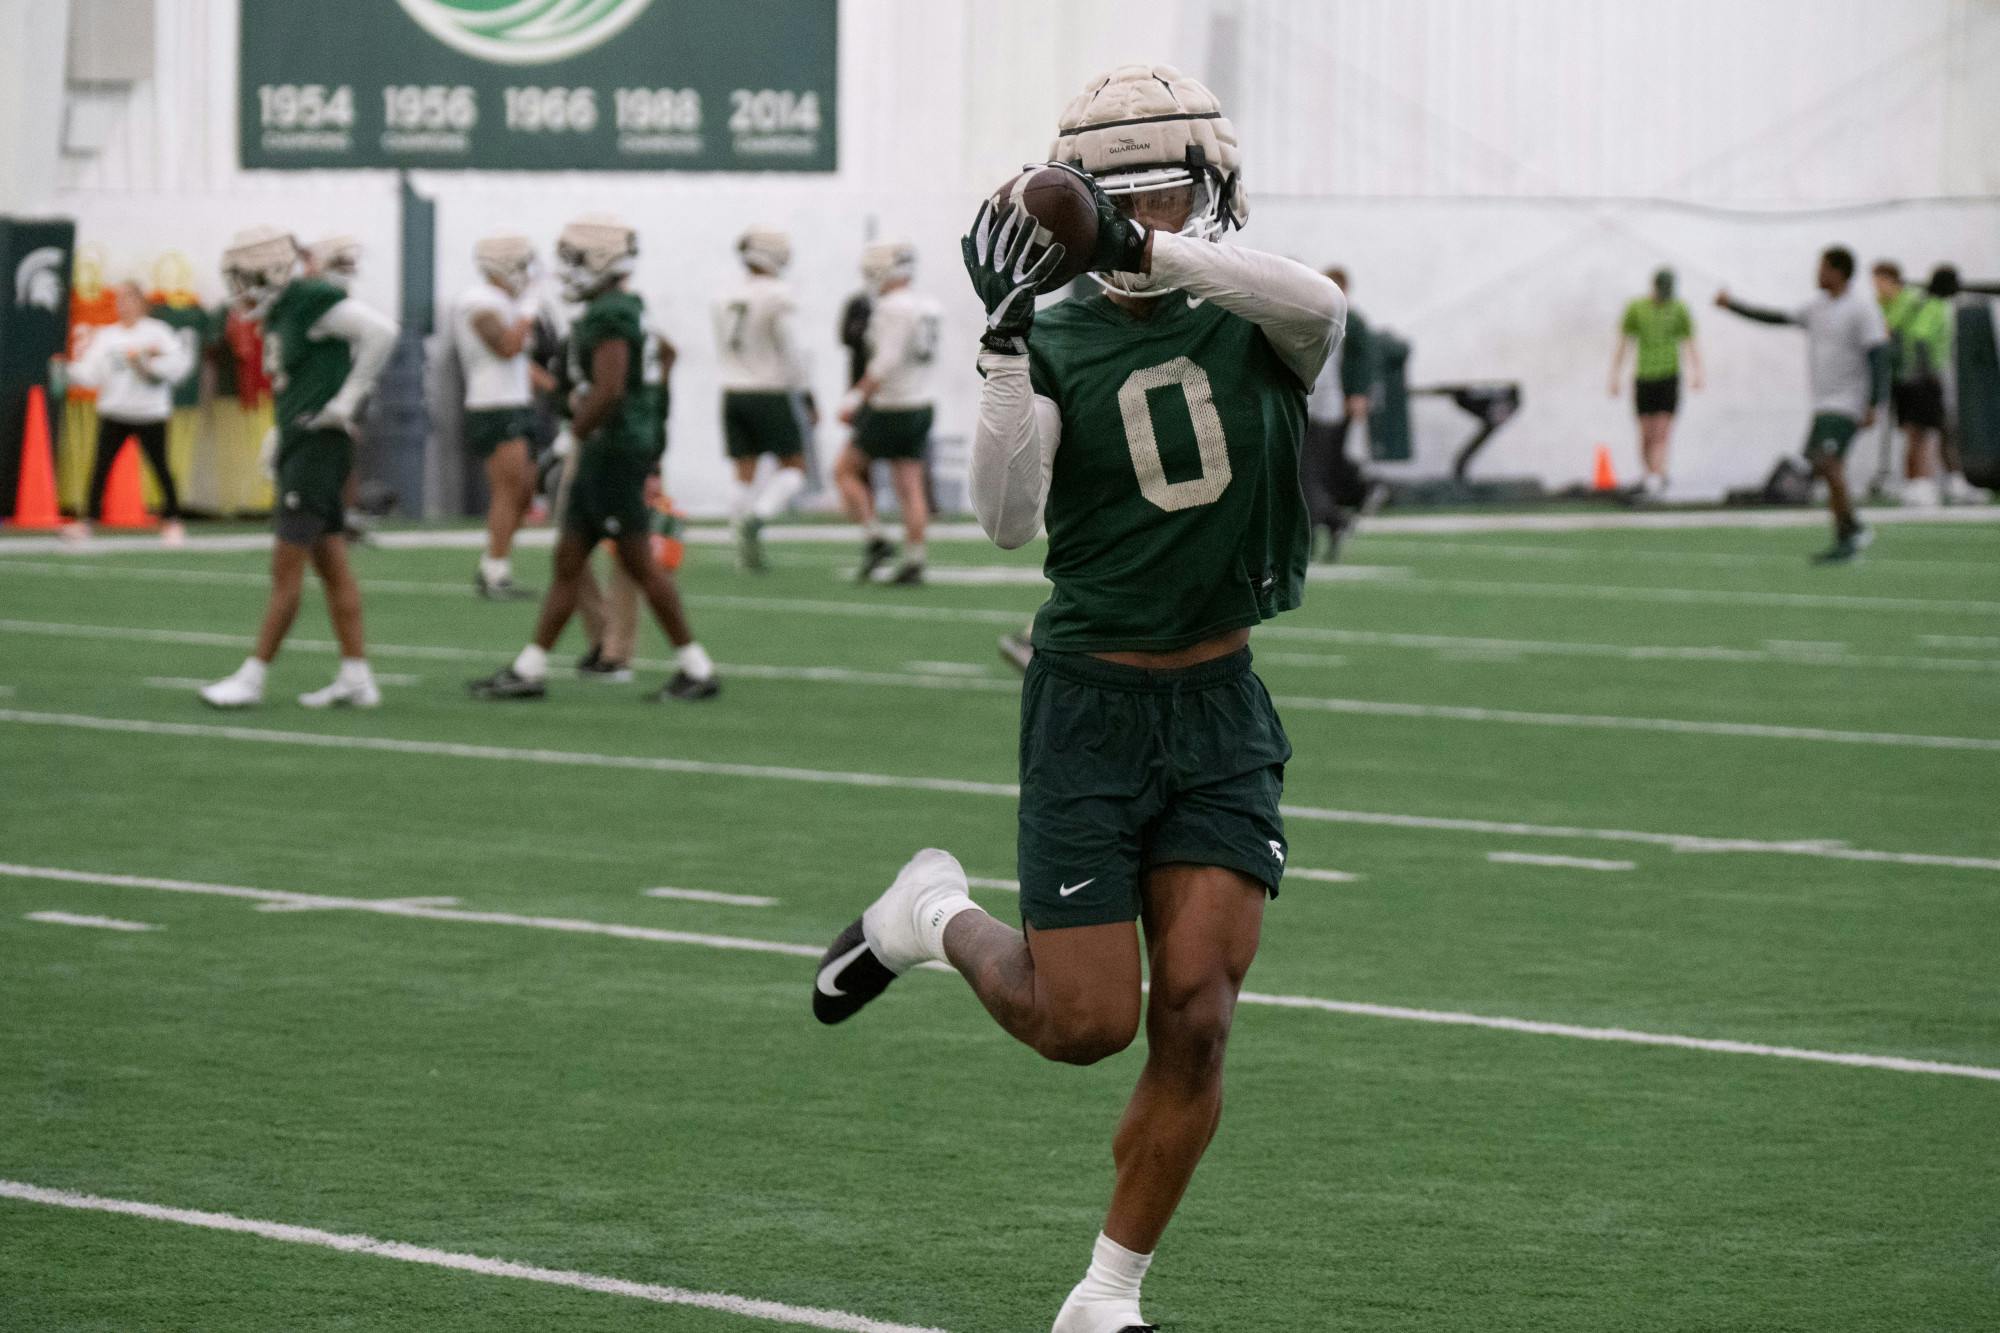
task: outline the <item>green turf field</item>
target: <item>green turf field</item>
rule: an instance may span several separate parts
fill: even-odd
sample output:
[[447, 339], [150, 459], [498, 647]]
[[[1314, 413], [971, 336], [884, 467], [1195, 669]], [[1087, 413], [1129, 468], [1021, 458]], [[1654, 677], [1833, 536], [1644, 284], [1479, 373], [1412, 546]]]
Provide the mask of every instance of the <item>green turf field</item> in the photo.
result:
[[[1085, 1070], [1045, 1065], [1001, 1034], [954, 977], [917, 973], [848, 1027], [822, 1030], [807, 1015], [813, 956], [919, 845], [950, 847], [979, 878], [1012, 876], [1015, 693], [993, 641], [1035, 605], [1032, 554], [939, 543], [939, 582], [920, 590], [855, 588], [839, 545], [777, 545], [768, 577], [738, 575], [718, 547], [694, 547], [683, 581], [727, 688], [712, 706], [644, 705], [639, 690], [557, 680], [543, 704], [475, 703], [462, 682], [510, 660], [534, 608], [472, 599], [468, 550], [373, 550], [358, 555], [383, 710], [313, 715], [290, 701], [331, 674], [324, 612], [311, 594], [263, 710], [227, 718], [201, 709], [191, 688], [240, 662], [264, 594], [259, 552], [0, 553], [0, 1182], [0, 1330], [725, 1330], [780, 1326], [721, 1309], [541, 1284], [57, 1204], [23, 1186], [306, 1227], [624, 1281], [830, 1311], [819, 1327], [1040, 1333], [1086, 1260], [1109, 1186], [1109, 1137], [1141, 1052]], [[1225, 1124], [1148, 1281], [1149, 1313], [1171, 1331], [1990, 1330], [2000, 1310], [2000, 525], [1894, 525], [1860, 568], [1808, 569], [1818, 529], [1362, 536], [1345, 571], [1254, 642], [1298, 752], [1288, 782], [1293, 865], [1236, 1027]], [[155, 926], [131, 932], [27, 919], [47, 911]], [[659, 886], [776, 900], [756, 905], [646, 896]]]

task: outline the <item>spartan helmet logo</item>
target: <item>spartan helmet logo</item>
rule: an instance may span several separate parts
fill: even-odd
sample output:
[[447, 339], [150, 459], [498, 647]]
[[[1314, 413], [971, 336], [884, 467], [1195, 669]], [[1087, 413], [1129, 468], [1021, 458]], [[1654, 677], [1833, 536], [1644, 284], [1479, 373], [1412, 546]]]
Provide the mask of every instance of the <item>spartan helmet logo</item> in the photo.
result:
[[620, 32], [649, 7], [651, 0], [396, 0], [403, 10], [431, 35], [461, 53], [494, 63], [517, 65], [542, 64], [570, 57], [597, 47]]
[[15, 275], [15, 303], [22, 307], [38, 306], [52, 313], [58, 313], [63, 303], [64, 285], [61, 270], [63, 251], [57, 247], [41, 247], [28, 253], [17, 268]]

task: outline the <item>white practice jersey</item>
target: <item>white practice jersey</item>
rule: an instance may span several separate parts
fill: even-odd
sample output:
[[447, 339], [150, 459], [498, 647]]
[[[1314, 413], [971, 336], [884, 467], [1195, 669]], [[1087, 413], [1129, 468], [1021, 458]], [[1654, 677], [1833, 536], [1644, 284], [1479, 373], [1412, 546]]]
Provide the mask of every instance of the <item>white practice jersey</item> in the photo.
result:
[[942, 308], [938, 302], [905, 286], [876, 299], [867, 332], [868, 372], [880, 385], [869, 400], [874, 406], [886, 409], [904, 409], [931, 406], [934, 396], [932, 381], [940, 340]]
[[774, 276], [750, 273], [736, 291], [714, 303], [713, 314], [722, 386], [726, 391], [789, 392], [806, 388], [806, 373], [791, 323], [795, 304], [789, 285]]
[[510, 358], [496, 355], [472, 325], [479, 312], [491, 312], [506, 328], [534, 314], [532, 303], [511, 296], [488, 282], [480, 281], [461, 294], [453, 310], [452, 327], [455, 348], [464, 371], [467, 409], [476, 410], [523, 407], [532, 401], [527, 351]]

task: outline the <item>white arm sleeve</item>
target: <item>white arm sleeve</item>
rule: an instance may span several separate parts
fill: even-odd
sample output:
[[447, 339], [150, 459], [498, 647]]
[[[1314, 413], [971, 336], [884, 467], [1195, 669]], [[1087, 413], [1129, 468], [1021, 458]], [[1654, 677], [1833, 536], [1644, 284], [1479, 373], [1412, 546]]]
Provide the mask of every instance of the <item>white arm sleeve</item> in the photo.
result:
[[970, 463], [969, 486], [974, 511], [984, 531], [1002, 549], [1017, 549], [1033, 539], [1040, 528], [1052, 465], [1062, 429], [1058, 404], [1033, 392], [1027, 356], [982, 352], [977, 360], [984, 377]]
[[339, 338], [349, 343], [353, 354], [353, 363], [348, 377], [322, 411], [322, 416], [350, 422], [359, 410], [361, 402], [372, 389], [390, 357], [398, 335], [397, 325], [387, 317], [349, 297], [332, 307], [309, 330], [308, 337], [316, 339]]
[[83, 356], [70, 364], [67, 374], [70, 381], [81, 386], [94, 389], [102, 385], [107, 369], [105, 352], [107, 347], [106, 340], [93, 336], [86, 345]]
[[1347, 305], [1344, 293], [1329, 279], [1298, 262], [1241, 247], [1198, 240], [1171, 233], [1154, 232], [1151, 271], [1162, 289], [1180, 290], [1209, 301], [1259, 326], [1277, 353], [1307, 387], [1312, 385], [1344, 334]]

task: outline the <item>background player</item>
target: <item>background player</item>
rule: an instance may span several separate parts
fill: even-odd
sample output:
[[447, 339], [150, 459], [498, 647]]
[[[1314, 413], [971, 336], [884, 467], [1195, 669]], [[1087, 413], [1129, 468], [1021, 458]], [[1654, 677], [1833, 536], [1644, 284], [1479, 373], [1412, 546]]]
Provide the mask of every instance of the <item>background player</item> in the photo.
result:
[[558, 242], [558, 270], [566, 295], [585, 306], [568, 335], [570, 378], [575, 385], [571, 423], [578, 458], [555, 547], [553, 579], [542, 604], [534, 636], [510, 666], [469, 685], [474, 696], [491, 699], [541, 698], [545, 695], [549, 653], [574, 610], [592, 549], [609, 539], [624, 570], [639, 586], [677, 655], [675, 675], [650, 697], [702, 701], [720, 692], [711, 660], [689, 630], [673, 578], [651, 559], [646, 481], [660, 466], [661, 442], [658, 388], [646, 383], [645, 353], [648, 336], [642, 298], [624, 288], [637, 256], [637, 233], [615, 218], [593, 214], [566, 225]]
[[1651, 294], [1633, 299], [1623, 311], [1610, 377], [1610, 395], [1615, 399], [1621, 391], [1624, 361], [1629, 350], [1636, 346], [1634, 402], [1638, 422], [1642, 476], [1634, 497], [1652, 501], [1665, 497], [1672, 425], [1678, 408], [1680, 384], [1679, 359], [1685, 345], [1690, 366], [1689, 389], [1699, 391], [1702, 387], [1702, 366], [1692, 318], [1687, 306], [1675, 296], [1675, 275], [1665, 267], [1654, 274]]
[[1901, 493], [1904, 504], [1935, 505], [1947, 498], [1946, 488], [1953, 475], [1941, 468], [1941, 442], [1946, 432], [1946, 402], [1942, 376], [1951, 359], [1952, 318], [1948, 303], [1933, 292], [1905, 285], [1899, 265], [1883, 260], [1872, 268], [1873, 283], [1892, 346], [1892, 402], [1895, 418], [1905, 437], [1905, 484]]
[[1855, 559], [1872, 542], [1872, 532], [1856, 516], [1845, 472], [1845, 457], [1857, 431], [1873, 424], [1890, 382], [1889, 338], [1879, 307], [1854, 287], [1855, 262], [1851, 251], [1837, 245], [1822, 253], [1816, 276], [1820, 295], [1792, 313], [1735, 302], [1726, 290], [1717, 294], [1717, 305], [1757, 322], [1803, 327], [1807, 337], [1812, 419], [1803, 453], [1826, 485], [1835, 531], [1834, 544], [1814, 558], [1816, 563], [1842, 563]]
[[532, 597], [533, 593], [512, 583], [511, 544], [533, 500], [536, 477], [532, 454], [534, 371], [526, 349], [535, 325], [535, 310], [527, 298], [535, 267], [532, 243], [524, 236], [503, 233], [476, 242], [473, 259], [482, 277], [459, 296], [451, 316], [454, 346], [465, 375], [464, 436], [467, 449], [482, 461], [488, 485], [487, 544], [475, 573], [474, 590], [482, 597], [501, 599]]
[[[1059, 246], [1036, 258], [1034, 222], [1018, 207], [983, 206], [965, 245], [967, 267], [990, 316], [979, 365], [985, 377], [972, 458], [972, 495], [981, 526], [1004, 548], [1027, 542], [1046, 511], [1052, 596], [1038, 614], [1022, 709], [1019, 860], [1024, 933], [1002, 924], [972, 904], [958, 861], [936, 848], [917, 853], [893, 884], [829, 949], [816, 982], [815, 1014], [841, 1022], [920, 961], [949, 961], [1005, 1030], [1048, 1058], [1087, 1065], [1126, 1047], [1145, 1013], [1149, 1057], [1113, 1142], [1117, 1184], [1089, 1269], [1056, 1316], [1053, 1333], [1137, 1333], [1142, 1276], [1220, 1120], [1223, 1057], [1237, 995], [1257, 948], [1266, 896], [1277, 892], [1286, 850], [1278, 802], [1290, 747], [1246, 651], [1251, 626], [1300, 603], [1311, 532], [1297, 480], [1307, 392], [1340, 336], [1345, 300], [1332, 281], [1290, 260], [1209, 242], [1246, 218], [1234, 130], [1207, 89], [1169, 67], [1132, 65], [1096, 80], [1065, 110], [1053, 157], [1100, 176], [1098, 233], [1089, 264], [1108, 289], [1035, 314], [1034, 293], [1062, 259]], [[1151, 991], [1143, 995], [1138, 919], [1143, 918]], [[1166, 449], [1182, 464], [1168, 480]]]
[[917, 252], [905, 241], [872, 244], [863, 252], [862, 273], [874, 295], [867, 337], [869, 363], [841, 411], [841, 420], [854, 426], [853, 438], [836, 464], [836, 478], [847, 514], [864, 528], [864, 551], [858, 577], [867, 582], [896, 552], [881, 532], [869, 472], [872, 461], [888, 462], [907, 537], [902, 561], [886, 581], [906, 586], [923, 582], [928, 504], [925, 481], [925, 459], [934, 418], [932, 381], [941, 326], [941, 306], [912, 288]]
[[[723, 392], [722, 405], [725, 446], [736, 476], [732, 508], [741, 567], [756, 572], [766, 568], [760, 540], [762, 525], [783, 513], [805, 484], [805, 432], [818, 421], [808, 387], [807, 372], [792, 325], [796, 299], [780, 276], [792, 258], [788, 235], [767, 227], [751, 227], [738, 239], [737, 250], [746, 272], [736, 289], [715, 303], [713, 314]], [[756, 480], [760, 461], [767, 453], [776, 459], [776, 468], [759, 488]]]
[[341, 658], [333, 683], [298, 698], [306, 708], [378, 706], [381, 696], [365, 656], [360, 589], [348, 561], [343, 495], [352, 466], [355, 425], [362, 406], [394, 349], [398, 329], [391, 321], [324, 280], [301, 275], [302, 253], [291, 234], [262, 226], [238, 233], [223, 256], [224, 279], [233, 300], [262, 321], [266, 369], [275, 390], [276, 506], [271, 592], [252, 655], [231, 675], [200, 690], [202, 701], [222, 709], [260, 704], [268, 671], [298, 611], [305, 565], [309, 559], [324, 588]]

